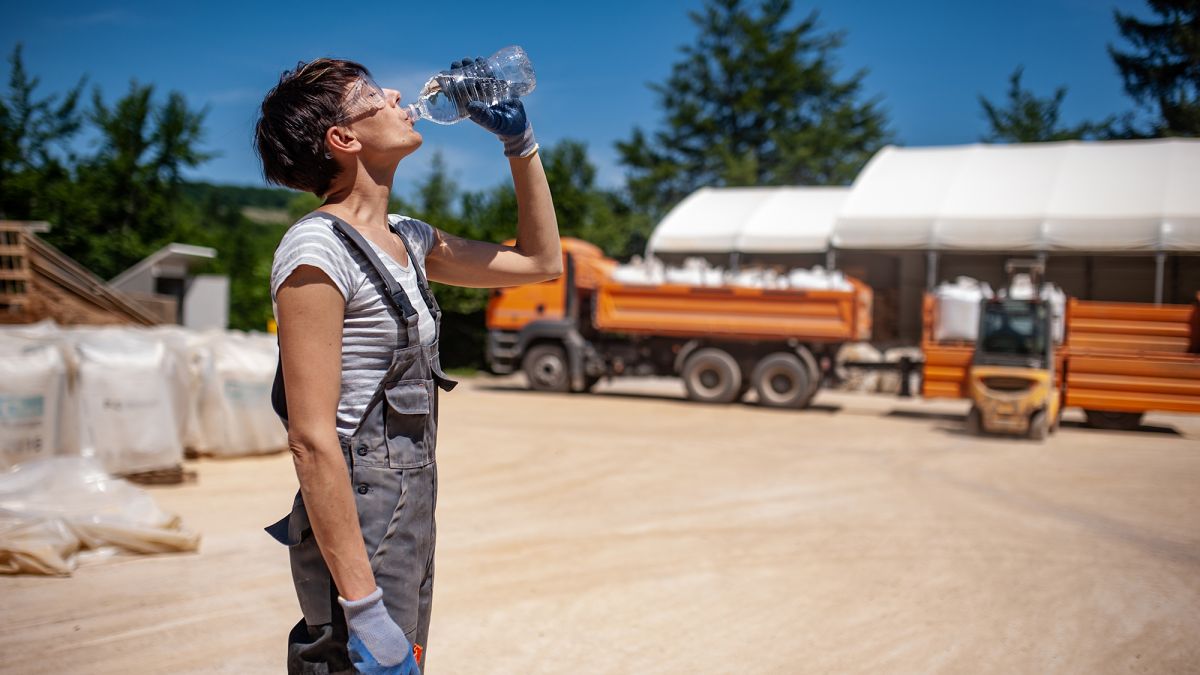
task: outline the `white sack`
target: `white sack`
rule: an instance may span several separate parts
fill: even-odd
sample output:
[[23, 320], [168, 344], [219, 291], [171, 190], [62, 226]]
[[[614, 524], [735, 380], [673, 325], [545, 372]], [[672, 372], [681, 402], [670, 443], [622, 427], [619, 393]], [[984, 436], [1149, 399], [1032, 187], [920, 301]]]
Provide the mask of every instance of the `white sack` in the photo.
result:
[[650, 258], [644, 261], [639, 256], [634, 256], [628, 264], [618, 264], [611, 273], [611, 277], [614, 282], [627, 285], [657, 285], [664, 282], [664, 270], [661, 261], [655, 258]]
[[[1057, 286], [1050, 283], [1043, 283], [1040, 293], [1040, 298], [1050, 304], [1053, 337], [1056, 344], [1061, 344], [1065, 335], [1065, 315], [1067, 298], [1065, 292]], [[1034, 298], [1034, 285], [1029, 274], [1021, 273], [1014, 276], [1009, 288], [1002, 291], [1001, 296], [1021, 300], [1028, 300]]]
[[78, 365], [76, 395], [79, 410], [80, 452], [81, 456], [97, 458], [108, 471], [117, 474], [172, 468], [181, 464], [183, 455], [178, 418], [181, 397], [187, 397], [187, 392], [174, 358], [161, 341], [148, 332], [119, 329], [77, 331], [72, 337]]
[[67, 369], [56, 344], [6, 336], [0, 342], [0, 471], [25, 462], [49, 457], [59, 453], [61, 444], [60, 429], [63, 402], [67, 384]]
[[958, 277], [954, 284], [943, 282], [933, 291], [937, 302], [936, 322], [933, 328], [935, 341], [973, 341], [977, 340], [980, 315], [980, 306], [984, 299], [993, 297], [992, 291], [989, 285], [967, 277]]
[[287, 447], [286, 431], [271, 405], [271, 393], [277, 362], [277, 348], [273, 338], [228, 332], [208, 343], [212, 359], [207, 363], [199, 406], [204, 447], [198, 450], [216, 455], [231, 456], [277, 451]]
[[883, 352], [866, 342], [857, 343], [845, 343], [838, 349], [834, 359], [834, 371], [841, 383], [839, 389], [847, 391], [874, 392], [879, 389], [880, 375], [879, 371], [847, 367], [845, 363], [878, 363], [883, 361]]

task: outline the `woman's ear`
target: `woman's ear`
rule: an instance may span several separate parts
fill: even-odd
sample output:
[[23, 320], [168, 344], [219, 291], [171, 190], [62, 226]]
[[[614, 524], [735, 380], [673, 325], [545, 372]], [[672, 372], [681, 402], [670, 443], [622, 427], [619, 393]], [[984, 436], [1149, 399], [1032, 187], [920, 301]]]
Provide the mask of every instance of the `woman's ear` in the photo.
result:
[[348, 153], [353, 154], [361, 150], [361, 144], [352, 130], [347, 127], [339, 126], [333, 126], [326, 130], [325, 141], [328, 155], [334, 152]]

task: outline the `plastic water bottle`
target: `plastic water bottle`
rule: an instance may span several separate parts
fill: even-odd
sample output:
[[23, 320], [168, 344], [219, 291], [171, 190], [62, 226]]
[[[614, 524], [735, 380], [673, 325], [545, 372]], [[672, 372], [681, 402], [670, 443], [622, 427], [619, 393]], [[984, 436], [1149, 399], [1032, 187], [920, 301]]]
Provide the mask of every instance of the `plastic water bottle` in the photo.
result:
[[479, 100], [490, 106], [503, 101], [522, 97], [534, 90], [536, 83], [533, 67], [526, 52], [519, 46], [510, 46], [498, 51], [486, 60], [486, 67], [470, 64], [464, 67], [450, 70], [448, 74], [438, 74], [428, 80], [415, 102], [406, 107], [409, 118], [415, 121], [419, 118], [446, 125], [453, 124], [467, 117], [466, 101], [458, 102], [443, 91], [443, 81], [463, 82], [471, 100]]

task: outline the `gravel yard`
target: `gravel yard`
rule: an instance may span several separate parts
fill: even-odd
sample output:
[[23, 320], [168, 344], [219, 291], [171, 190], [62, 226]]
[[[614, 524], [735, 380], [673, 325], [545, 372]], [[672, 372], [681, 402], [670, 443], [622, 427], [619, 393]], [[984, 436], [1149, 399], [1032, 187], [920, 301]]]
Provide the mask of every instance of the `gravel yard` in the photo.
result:
[[[593, 396], [528, 393], [520, 379], [476, 377], [442, 399], [437, 574], [428, 673], [1037, 673], [1196, 672], [1200, 658], [1200, 417], [1150, 415], [1138, 433], [1084, 429], [1080, 412], [1069, 409], [1061, 431], [1045, 443], [966, 436], [961, 430], [967, 404], [824, 392], [810, 411], [776, 411], [749, 405], [714, 407], [685, 402], [675, 379], [602, 383]], [[80, 568], [72, 578], [0, 577], [0, 673], [281, 673], [286, 633], [300, 615], [290, 584], [286, 551], [260, 529], [285, 513], [297, 485], [288, 454], [264, 457], [189, 462], [199, 479], [187, 485], [150, 488], [158, 502], [204, 535], [200, 553], [122, 559]]]

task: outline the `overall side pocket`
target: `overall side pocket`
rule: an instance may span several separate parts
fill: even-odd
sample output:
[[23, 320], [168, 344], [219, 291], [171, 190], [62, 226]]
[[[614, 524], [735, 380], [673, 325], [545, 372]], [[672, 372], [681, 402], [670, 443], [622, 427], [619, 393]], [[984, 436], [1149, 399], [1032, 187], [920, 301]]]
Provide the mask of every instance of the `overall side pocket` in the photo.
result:
[[433, 460], [428, 437], [428, 421], [432, 413], [433, 379], [416, 380], [401, 380], [385, 386], [386, 408], [384, 412], [384, 432], [388, 454], [388, 463], [391, 468], [401, 469], [425, 466]]

